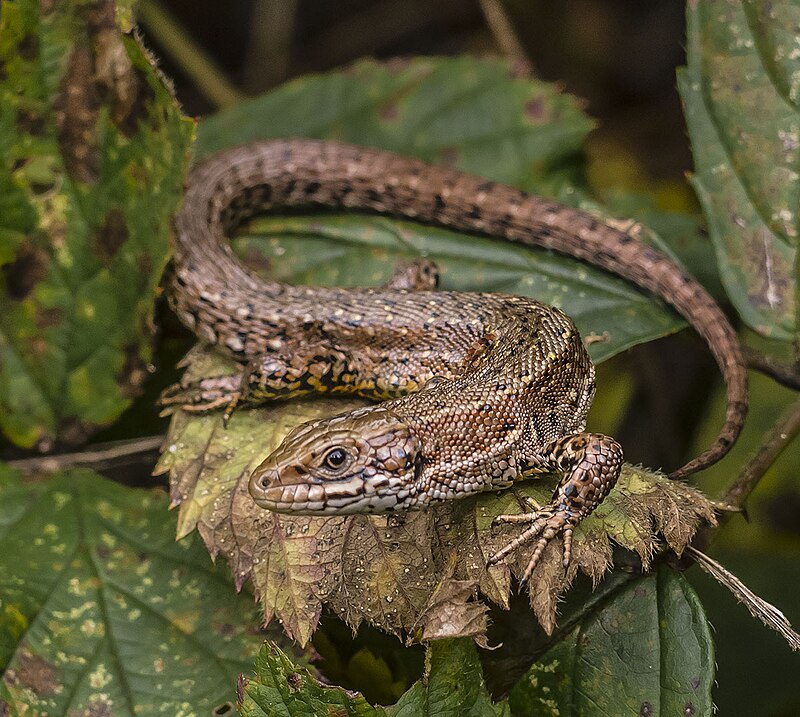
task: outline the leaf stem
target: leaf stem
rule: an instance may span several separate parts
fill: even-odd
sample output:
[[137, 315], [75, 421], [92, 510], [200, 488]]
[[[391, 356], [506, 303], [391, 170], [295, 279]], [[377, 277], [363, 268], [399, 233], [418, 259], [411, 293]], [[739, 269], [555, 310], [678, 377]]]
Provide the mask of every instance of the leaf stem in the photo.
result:
[[483, 14], [496, 43], [503, 54], [510, 59], [523, 62], [530, 68], [532, 64], [514, 28], [510, 18], [501, 0], [478, 0]]
[[8, 461], [6, 465], [26, 473], [53, 472], [78, 465], [90, 466], [98, 470], [119, 462], [124, 459], [134, 456], [158, 451], [165, 439], [163, 435], [104, 443], [90, 448], [84, 451], [59, 454]]
[[155, 0], [141, 0], [138, 6], [138, 15], [147, 32], [163, 50], [193, 82], [197, 89], [215, 106], [222, 107], [235, 104], [245, 97], [228, 79], [222, 70], [189, 35], [179, 22]]
[[784, 450], [800, 432], [800, 398], [798, 398], [782, 413], [765, 437], [757, 451], [744, 468], [736, 480], [728, 489], [721, 501], [737, 508], [742, 508], [749, 495], [763, 476]]
[[800, 391], [800, 371], [797, 367], [777, 360], [767, 355], [748, 347], [743, 347], [743, 350], [747, 364], [751, 368], [769, 376], [779, 383], [793, 390]]

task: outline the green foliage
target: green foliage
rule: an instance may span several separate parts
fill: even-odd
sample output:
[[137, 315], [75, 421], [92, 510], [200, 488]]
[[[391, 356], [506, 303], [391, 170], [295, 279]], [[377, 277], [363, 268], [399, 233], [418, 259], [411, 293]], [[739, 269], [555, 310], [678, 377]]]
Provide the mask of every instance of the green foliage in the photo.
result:
[[696, 594], [680, 574], [662, 566], [651, 575], [632, 580], [608, 602], [585, 616], [529, 670], [513, 690], [509, 700], [514, 717], [602, 717], [619, 714], [659, 715], [713, 715], [713, 706], [710, 693], [714, 671], [714, 653], [710, 629]]
[[256, 660], [254, 678], [242, 682], [239, 689], [239, 712], [242, 717], [271, 717], [278, 714], [287, 717], [319, 717], [323, 715], [335, 715], [343, 717], [383, 717], [386, 713], [380, 708], [374, 708], [359, 694], [349, 692], [339, 687], [330, 687], [322, 685], [304, 669], [296, 665], [272, 642], [263, 646]]
[[[530, 605], [544, 629], [535, 633], [539, 658], [504, 701], [492, 702], [473, 641], [486, 644], [488, 600], [508, 609], [526, 554], [489, 570], [485, 560], [509, 535], [489, 529], [493, 515], [518, 511], [524, 496], [547, 502], [554, 484], [548, 479], [394, 520], [364, 516], [343, 519], [289, 518], [258, 510], [245, 492], [247, 475], [294, 423], [353, 404], [308, 401], [239, 412], [225, 431], [218, 416], [176, 416], [159, 469], [171, 472], [173, 502], [181, 505], [177, 525], [167, 518], [165, 497], [124, 488], [85, 471], [70, 471], [30, 485], [0, 465], [0, 714], [208, 714], [216, 705], [229, 710], [238, 672], [247, 672], [259, 640], [255, 610], [188, 535], [197, 527], [211, 553], [230, 559], [237, 589], [252, 576], [268, 620], [275, 616], [298, 642], [307, 644], [326, 603], [353, 628], [365, 621], [412, 640], [429, 640], [424, 676], [411, 687], [378, 652], [362, 649], [341, 662], [340, 674], [362, 673], [394, 707], [373, 707], [360, 695], [324, 685], [272, 644], [262, 648], [253, 680], [239, 680], [241, 715], [353, 715], [362, 717], [712, 714], [713, 648], [703, 608], [681, 575], [662, 565], [650, 576], [633, 577], [618, 571], [577, 609], [565, 609], [556, 625], [558, 598], [580, 570], [599, 583], [612, 559], [612, 541], [635, 552], [647, 568], [660, 539], [680, 553], [702, 520], [714, 522], [710, 503], [697, 492], [629, 466], [607, 502], [577, 530], [571, 572], [564, 572], [556, 544], [549, 548], [527, 588]], [[0, 426], [21, 447], [80, 442], [98, 426], [113, 422], [138, 390], [150, 359], [149, 327], [157, 281], [168, 256], [167, 225], [179, 199], [192, 129], [138, 42], [114, 25], [114, 3], [90, 0], [56, 3], [0, 0]], [[614, 213], [646, 219], [656, 231], [633, 227], [646, 242], [673, 247], [713, 291], [719, 278], [745, 321], [765, 336], [786, 341], [797, 336], [798, 81], [793, 10], [746, 1], [723, 6], [689, 3], [689, 67], [679, 76], [697, 163], [696, 184], [722, 272], [711, 269], [695, 218], [663, 214], [635, 195], [613, 197]], [[254, 139], [293, 136], [329, 138], [383, 148], [460, 168], [604, 214], [585, 195], [581, 148], [592, 124], [574, 99], [497, 61], [459, 57], [359, 63], [344, 71], [304, 77], [201, 122], [196, 156]], [[597, 361], [683, 326], [657, 300], [596, 269], [549, 253], [381, 217], [325, 215], [255, 219], [233, 243], [242, 260], [274, 279], [311, 284], [378, 285], [398, 259], [425, 254], [441, 265], [444, 288], [522, 293], [561, 307], [575, 319]], [[746, 562], [764, 561], [791, 586], [797, 572], [784, 566], [796, 547], [780, 530], [766, 535], [750, 527], [722, 548]], [[190, 371], [232, 370], [220, 357], [195, 351]], [[769, 426], [771, 393], [758, 384], [756, 414]], [[130, 29], [132, 2], [116, 9], [116, 23]], [[740, 448], [740, 457], [756, 443], [750, 434]], [[730, 467], [721, 467], [716, 477], [729, 483]], [[785, 497], [773, 484], [773, 505]]]
[[202, 545], [192, 538], [174, 541], [174, 523], [166, 516], [167, 501], [161, 492], [126, 489], [87, 471], [71, 471], [27, 486], [10, 470], [0, 465], [0, 668], [4, 671], [0, 687], [0, 713], [13, 715], [81, 713], [127, 715], [205, 715], [217, 704], [231, 700], [237, 672], [246, 671], [259, 646], [258, 619], [249, 596], [235, 596], [225, 567], [213, 568]]
[[696, 174], [692, 181], [702, 205], [715, 246], [724, 286], [744, 321], [764, 336], [789, 340], [797, 336], [799, 306], [797, 292], [799, 228], [797, 209], [800, 192], [800, 144], [798, 104], [800, 97], [800, 60], [796, 54], [797, 3], [769, 4], [747, 0], [719, 4], [700, 2], [687, 4], [687, 66], [677, 75], [691, 138]]
[[528, 190], [549, 193], [571, 179], [581, 177], [579, 160], [583, 142], [593, 124], [572, 97], [543, 82], [516, 72], [508, 61], [463, 57], [449, 58], [412, 58], [382, 63], [363, 60], [342, 71], [301, 77], [268, 93], [225, 110], [201, 122], [196, 145], [197, 158], [239, 143], [260, 139], [299, 136], [330, 139], [381, 148], [451, 166]]
[[448, 640], [432, 643], [428, 649], [425, 673], [422, 679], [410, 688], [389, 713], [393, 717], [509, 717], [509, 709], [506, 703], [493, 704], [483, 682], [481, 666], [474, 646], [470, 640], [463, 638], [456, 640]]
[[156, 286], [168, 255], [168, 221], [179, 199], [193, 123], [182, 117], [170, 92], [136, 40], [114, 27], [114, 3], [75, 2], [55, 4], [25, 0], [0, 3], [0, 324], [0, 429], [20, 446], [48, 448], [56, 440], [79, 444], [89, 433], [119, 416], [148, 374], [152, 310]]

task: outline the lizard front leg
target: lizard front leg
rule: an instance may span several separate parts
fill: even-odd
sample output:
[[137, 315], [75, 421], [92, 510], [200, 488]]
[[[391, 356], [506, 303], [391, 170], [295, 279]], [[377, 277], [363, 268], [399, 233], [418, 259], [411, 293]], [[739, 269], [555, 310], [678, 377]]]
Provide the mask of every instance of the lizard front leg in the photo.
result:
[[622, 448], [615, 440], [602, 434], [581, 433], [564, 437], [550, 443], [528, 461], [528, 472], [535, 473], [563, 472], [563, 477], [556, 490], [550, 504], [531, 513], [498, 516], [493, 523], [530, 523], [528, 528], [489, 558], [489, 564], [495, 564], [520, 547], [538, 538], [532, 555], [522, 577], [523, 581], [527, 580], [538, 563], [547, 544], [558, 535], [562, 534], [564, 545], [563, 560], [565, 567], [570, 563], [572, 536], [575, 526], [598, 506], [614, 486], [621, 472], [623, 457]]

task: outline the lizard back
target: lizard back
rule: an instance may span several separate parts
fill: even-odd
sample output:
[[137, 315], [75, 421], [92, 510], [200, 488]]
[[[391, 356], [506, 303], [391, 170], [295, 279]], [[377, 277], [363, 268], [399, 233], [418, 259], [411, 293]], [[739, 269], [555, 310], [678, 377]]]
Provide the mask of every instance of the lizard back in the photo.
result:
[[[180, 318], [206, 342], [219, 345], [242, 363], [266, 351], [290, 355], [301, 342], [328, 341], [374, 366], [388, 362], [393, 368], [411, 364], [407, 375], [397, 375], [397, 385], [405, 388], [393, 393], [390, 379], [385, 391], [369, 394], [388, 397], [405, 393], [410, 380], [418, 387], [435, 375], [456, 376], [475, 345], [507, 318], [511, 301], [522, 302], [532, 313], [543, 309], [539, 302], [501, 295], [291, 286], [254, 276], [234, 257], [226, 236], [243, 218], [275, 208], [323, 207], [372, 211], [555, 250], [606, 269], [659, 296], [679, 312], [706, 341], [725, 377], [728, 401], [725, 422], [713, 446], [670, 475], [677, 479], [715, 463], [728, 451], [740, 432], [747, 412], [747, 382], [745, 364], [736, 334], [720, 308], [698, 282], [663, 254], [582, 211], [461, 172], [376, 150], [317, 140], [279, 140], [252, 143], [216, 154], [191, 171], [183, 206], [175, 221], [175, 268], [171, 300]], [[592, 400], [593, 379], [575, 381]]]

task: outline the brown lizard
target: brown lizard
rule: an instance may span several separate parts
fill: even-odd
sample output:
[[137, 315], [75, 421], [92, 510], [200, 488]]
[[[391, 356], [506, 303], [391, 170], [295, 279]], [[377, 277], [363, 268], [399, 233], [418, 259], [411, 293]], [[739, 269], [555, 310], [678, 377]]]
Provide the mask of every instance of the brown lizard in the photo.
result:
[[548, 541], [563, 535], [565, 565], [569, 560], [573, 528], [612, 490], [622, 468], [622, 448], [611, 437], [584, 432], [586, 415], [595, 392], [594, 368], [572, 321], [559, 310], [527, 298], [487, 293], [434, 292], [434, 273], [429, 263], [409, 264], [386, 289], [351, 289], [293, 286], [259, 279], [234, 258], [226, 237], [245, 217], [274, 208], [325, 207], [374, 211], [555, 250], [604, 268], [661, 297], [681, 314], [707, 342], [721, 369], [727, 385], [727, 417], [715, 444], [670, 476], [678, 479], [718, 461], [738, 438], [747, 410], [747, 377], [739, 341], [724, 314], [698, 282], [663, 254], [586, 213], [485, 179], [381, 151], [312, 140], [255, 142], [216, 154], [191, 171], [184, 202], [175, 222], [175, 265], [170, 298], [179, 317], [203, 341], [221, 348], [243, 366], [240, 374], [186, 382], [161, 396], [168, 409], [204, 410], [248, 404], [316, 393], [353, 393], [384, 403], [298, 426], [252, 475], [249, 489], [258, 506], [285, 513], [322, 514], [370, 513], [420, 507], [502, 487], [536, 474], [556, 472], [563, 476], [550, 504], [529, 514], [501, 517], [497, 520], [527, 524], [522, 533], [490, 559], [494, 563], [528, 541], [538, 539], [524, 577], [529, 577]]

